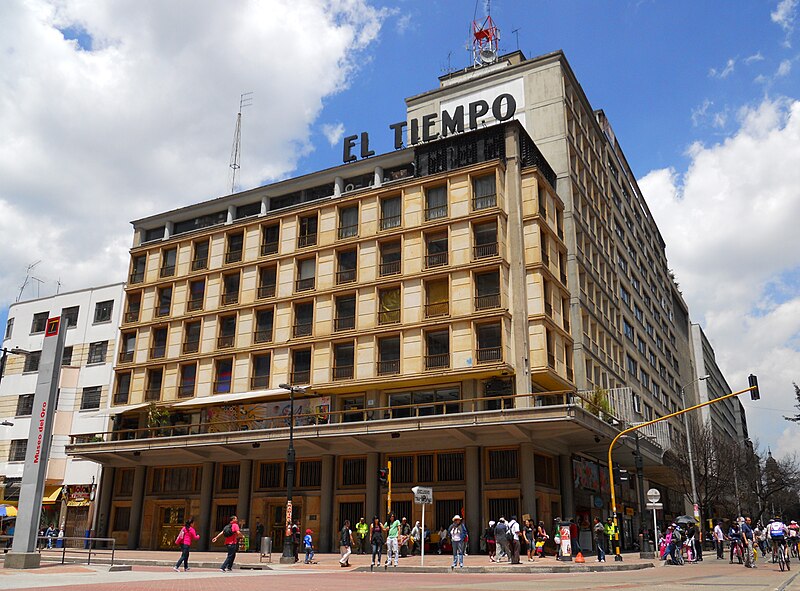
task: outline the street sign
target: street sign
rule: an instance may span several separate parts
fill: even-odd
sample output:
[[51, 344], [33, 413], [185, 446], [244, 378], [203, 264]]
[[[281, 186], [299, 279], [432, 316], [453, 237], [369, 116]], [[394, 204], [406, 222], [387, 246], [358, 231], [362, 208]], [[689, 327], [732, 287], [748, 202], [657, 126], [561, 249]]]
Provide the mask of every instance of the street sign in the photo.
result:
[[433, 496], [431, 487], [416, 486], [411, 489], [414, 494], [414, 500], [415, 504], [420, 504], [424, 505], [433, 503], [432, 495]]
[[658, 503], [661, 496], [659, 490], [654, 488], [650, 488], [646, 494], [647, 498], [650, 503]]
[[663, 509], [663, 504], [659, 502], [654, 502], [656, 503], [647, 503], [645, 507], [649, 510]]

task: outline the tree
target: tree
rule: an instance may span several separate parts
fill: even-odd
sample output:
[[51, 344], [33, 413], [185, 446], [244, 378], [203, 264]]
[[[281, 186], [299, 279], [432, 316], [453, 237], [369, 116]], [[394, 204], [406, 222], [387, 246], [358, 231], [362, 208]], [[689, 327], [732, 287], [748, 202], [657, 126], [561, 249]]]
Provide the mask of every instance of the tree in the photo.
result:
[[800, 387], [797, 383], [793, 382], [793, 386], [795, 391], [796, 404], [793, 406], [798, 410], [798, 414], [790, 417], [788, 416], [783, 416], [786, 420], [794, 422], [800, 422]]
[[798, 492], [800, 488], [800, 464], [796, 455], [792, 454], [778, 459], [773, 457], [770, 450], [765, 453], [759, 449], [756, 441], [751, 453], [741, 454], [737, 469], [743, 502], [742, 507], [758, 522], [764, 515], [775, 514], [788, 515], [795, 519], [798, 515], [791, 512], [799, 505]]

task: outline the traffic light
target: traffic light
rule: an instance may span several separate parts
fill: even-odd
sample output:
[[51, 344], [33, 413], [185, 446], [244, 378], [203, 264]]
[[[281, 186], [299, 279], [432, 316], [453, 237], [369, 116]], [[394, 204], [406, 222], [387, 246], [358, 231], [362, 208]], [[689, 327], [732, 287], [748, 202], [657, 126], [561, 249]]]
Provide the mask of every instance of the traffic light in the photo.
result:
[[619, 467], [619, 465], [615, 465], [613, 469], [614, 471], [614, 478], [617, 483], [626, 482], [628, 481], [628, 471]]
[[760, 394], [758, 386], [757, 376], [750, 374], [748, 378], [749, 386], [754, 389], [750, 390], [751, 400], [760, 400]]
[[388, 468], [380, 468], [378, 471], [378, 476], [379, 482], [381, 486], [385, 486], [388, 484], [389, 470]]

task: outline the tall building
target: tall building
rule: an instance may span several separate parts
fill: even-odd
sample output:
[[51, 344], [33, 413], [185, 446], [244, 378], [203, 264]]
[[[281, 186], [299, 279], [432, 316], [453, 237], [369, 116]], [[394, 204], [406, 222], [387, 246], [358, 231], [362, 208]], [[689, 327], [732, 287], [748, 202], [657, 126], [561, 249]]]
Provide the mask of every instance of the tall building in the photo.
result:
[[24, 350], [28, 353], [9, 353], [0, 384], [0, 422], [8, 423], [0, 427], [0, 479], [0, 504], [17, 504], [27, 446], [41, 350], [48, 317], [61, 316], [67, 330], [53, 434], [53, 441], [47, 471], [45, 493], [42, 502], [42, 525], [46, 527], [50, 523], [63, 529], [66, 536], [83, 536], [86, 530], [92, 529], [94, 488], [100, 483], [101, 464], [66, 455], [65, 447], [72, 436], [75, 441], [88, 440], [107, 428], [109, 386], [112, 380], [123, 295], [123, 284], [115, 284], [11, 304], [3, 340], [3, 348]]
[[[392, 510], [412, 521], [419, 517], [409, 489], [417, 483], [434, 487], [431, 531], [460, 512], [473, 532], [491, 518], [529, 515], [549, 523], [557, 516], [576, 516], [581, 523], [610, 512], [605, 453], [621, 422], [639, 422], [677, 409], [681, 385], [691, 380], [688, 310], [670, 276], [662, 238], [604, 113], [593, 110], [561, 51], [529, 60], [519, 52], [441, 78], [439, 88], [407, 100], [408, 121], [390, 127], [409, 147], [374, 157], [361, 137], [362, 160], [350, 155], [359, 137], [346, 138], [344, 165], [135, 221], [130, 272], [112, 400], [113, 428], [93, 442], [74, 442], [69, 453], [103, 463], [109, 472], [100, 495], [101, 531], [134, 548], [170, 547], [184, 518], [194, 514], [201, 526], [201, 545], [235, 513], [251, 524], [259, 518], [279, 548], [285, 527], [288, 393], [280, 384], [309, 386], [309, 393], [299, 399], [294, 434], [298, 457], [293, 515], [319, 532], [322, 551], [332, 548], [342, 520], [385, 514], [387, 497], [377, 481], [378, 468], [392, 461]], [[624, 543], [630, 545], [639, 526], [635, 482], [620, 485], [617, 496]], [[661, 455], [670, 444], [670, 427], [661, 426], [640, 442], [649, 477], [658, 480]], [[664, 516], [684, 513], [683, 499], [666, 496]], [[614, 458], [632, 466], [628, 440]]]

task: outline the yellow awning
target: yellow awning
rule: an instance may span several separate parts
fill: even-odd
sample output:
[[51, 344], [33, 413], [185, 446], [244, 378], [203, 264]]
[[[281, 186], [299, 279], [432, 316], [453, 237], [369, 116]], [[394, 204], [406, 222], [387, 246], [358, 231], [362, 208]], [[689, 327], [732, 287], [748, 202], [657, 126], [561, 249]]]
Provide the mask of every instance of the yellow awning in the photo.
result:
[[50, 505], [56, 503], [62, 491], [62, 487], [60, 485], [48, 486], [46, 484], [44, 495], [42, 501], [42, 505]]

